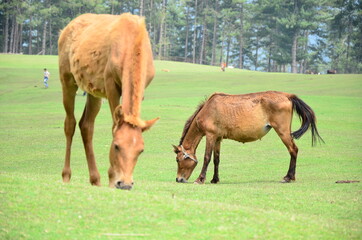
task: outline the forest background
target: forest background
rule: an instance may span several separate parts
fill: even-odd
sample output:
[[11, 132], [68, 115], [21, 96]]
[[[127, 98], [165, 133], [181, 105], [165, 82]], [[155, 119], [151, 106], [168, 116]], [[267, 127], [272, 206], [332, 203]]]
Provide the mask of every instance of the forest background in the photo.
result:
[[269, 72], [316, 73], [326, 73], [327, 69], [337, 70], [338, 73], [362, 73], [362, 2], [358, 0], [126, 0], [2, 0], [0, 4], [0, 52], [8, 53], [56, 55], [59, 32], [73, 19], [79, 15], [85, 13], [119, 14], [125, 12], [145, 16], [155, 59], [179, 61], [210, 65], [219, 65], [224, 62], [230, 67]]

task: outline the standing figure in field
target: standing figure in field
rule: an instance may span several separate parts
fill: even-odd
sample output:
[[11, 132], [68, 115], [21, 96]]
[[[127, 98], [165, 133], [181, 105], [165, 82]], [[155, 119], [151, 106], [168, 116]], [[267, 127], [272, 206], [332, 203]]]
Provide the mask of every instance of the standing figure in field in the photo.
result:
[[48, 86], [48, 81], [50, 76], [50, 72], [45, 68], [44, 67], [44, 71], [43, 76], [44, 74], [43, 78], [44, 86], [47, 90]]
[[[59, 54], [59, 70], [63, 93], [63, 103], [66, 113], [64, 128], [66, 139], [66, 151], [64, 168], [62, 172], [63, 182], [69, 182], [71, 177], [70, 159], [72, 139], [74, 134], [76, 123], [74, 115], [74, 108], [75, 98], [78, 87], [87, 92], [87, 101], [79, 125], [85, 150], [90, 176], [90, 184], [95, 185], [100, 185], [100, 177], [95, 160], [92, 143], [95, 119], [101, 107], [101, 98], [107, 98], [113, 118], [113, 125], [112, 129], [113, 137], [110, 150], [109, 186], [124, 189], [131, 189], [133, 185], [133, 171], [139, 155], [143, 152], [144, 146], [142, 132], [149, 129], [159, 118], [148, 121], [144, 121], [140, 118], [141, 104], [144, 94], [144, 90], [154, 77], [153, 59], [149, 37], [145, 25], [144, 18], [129, 14], [111, 15], [84, 14], [71, 21], [62, 31], [58, 42]], [[122, 105], [119, 104], [122, 95]]]
[[[230, 139], [244, 143], [258, 140], [267, 134], [272, 127], [275, 130], [282, 141], [287, 148], [291, 156], [289, 169], [282, 182], [289, 182], [295, 179], [295, 172], [298, 149], [294, 142], [293, 138], [299, 139], [310, 127], [312, 132], [312, 146], [318, 138], [323, 141], [319, 135], [316, 126], [316, 118], [312, 109], [294, 94], [279, 92], [269, 91], [242, 95], [231, 95], [220, 93], [215, 93], [206, 101], [200, 105], [195, 112], [188, 120], [185, 125], [179, 145], [174, 147], [178, 168], [176, 182], [187, 182], [197, 164], [196, 150], [202, 138], [206, 135], [206, 144], [203, 167], [201, 172], [195, 183], [204, 183], [206, 179], [206, 171], [213, 152], [214, 156], [214, 175], [210, 183], [215, 183], [219, 182], [218, 168], [219, 164], [220, 147], [222, 139]], [[298, 114], [302, 121], [302, 125], [300, 129], [291, 133], [291, 127], [293, 110]]]
[[226, 64], [227, 63], [223, 62], [221, 64], [221, 69], [224, 73], [225, 72]]

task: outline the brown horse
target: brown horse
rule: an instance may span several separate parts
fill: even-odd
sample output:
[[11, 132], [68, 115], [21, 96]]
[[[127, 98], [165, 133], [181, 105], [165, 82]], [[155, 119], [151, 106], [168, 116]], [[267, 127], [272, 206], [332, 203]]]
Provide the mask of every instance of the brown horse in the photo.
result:
[[327, 74], [337, 74], [337, 70], [327, 70]]
[[[140, 117], [141, 105], [145, 89], [154, 77], [153, 59], [150, 42], [143, 18], [129, 14], [123, 14], [119, 16], [109, 15], [83, 14], [72, 21], [62, 31], [58, 42], [59, 48], [59, 70], [63, 93], [63, 103], [66, 113], [64, 128], [66, 139], [66, 151], [64, 168], [62, 172], [63, 182], [69, 182], [71, 177], [70, 158], [72, 139], [74, 134], [76, 122], [74, 115], [74, 108], [75, 98], [78, 87], [87, 92], [87, 101], [79, 125], [85, 150], [90, 176], [90, 184], [95, 185], [100, 185], [100, 177], [95, 160], [92, 143], [95, 119], [101, 107], [101, 98], [107, 98], [113, 118], [113, 138], [110, 151], [109, 186], [124, 189], [131, 189], [133, 184], [133, 170], [136, 164], [138, 157], [144, 149], [144, 143], [142, 137], [142, 131], [149, 129], [159, 118], [144, 122]], [[122, 95], [122, 105], [119, 104]]]
[[[215, 93], [199, 106], [195, 112], [188, 120], [185, 125], [179, 146], [173, 146], [174, 150], [177, 155], [176, 159], [178, 166], [176, 182], [187, 182], [198, 162], [195, 154], [199, 143], [204, 136], [206, 136], [206, 144], [203, 167], [201, 173], [194, 183], [204, 183], [206, 178], [206, 172], [213, 151], [214, 157], [214, 176], [210, 183], [215, 183], [219, 182], [218, 169], [219, 163], [220, 147], [222, 139], [230, 139], [241, 142], [251, 142], [260, 139], [268, 133], [271, 128], [275, 130], [287, 148], [291, 156], [289, 170], [284, 178], [283, 182], [289, 182], [295, 179], [296, 162], [298, 149], [294, 142], [293, 138], [299, 139], [310, 127], [312, 132], [312, 146], [318, 138], [323, 141], [318, 132], [316, 126], [316, 118], [312, 109], [295, 95], [281, 92], [270, 91], [241, 95], [231, 95], [220, 93]], [[291, 134], [291, 127], [293, 108], [302, 120], [302, 125], [300, 129]]]

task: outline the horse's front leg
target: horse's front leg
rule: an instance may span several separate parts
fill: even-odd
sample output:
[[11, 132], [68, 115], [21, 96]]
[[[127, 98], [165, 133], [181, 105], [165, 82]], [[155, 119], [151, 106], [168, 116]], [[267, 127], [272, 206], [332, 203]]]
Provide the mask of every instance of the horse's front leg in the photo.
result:
[[[110, 74], [106, 74], [105, 79], [106, 79], [105, 84], [107, 96], [111, 114], [113, 120], [112, 131], [112, 133], [115, 126], [114, 112], [116, 107], [120, 104], [121, 91], [114, 81], [111, 74], [110, 75], [111, 69], [106, 72]], [[113, 160], [115, 159], [113, 146], [111, 145], [110, 151], [109, 155], [110, 165], [108, 172], [109, 182], [109, 187], [115, 187], [115, 182], [118, 177], [115, 170], [115, 164]]]
[[74, 114], [75, 100], [76, 92], [78, 88], [73, 82], [75, 82], [71, 75], [67, 74], [61, 74], [61, 78], [63, 87], [63, 102], [64, 108], [66, 112], [66, 117], [64, 123], [64, 131], [66, 138], [66, 150], [64, 167], [62, 173], [63, 182], [69, 182], [71, 177], [70, 159], [71, 153], [71, 147], [76, 125], [76, 120]]
[[218, 140], [215, 145], [214, 150], [214, 156], [213, 154], [214, 160], [214, 175], [212, 181], [211, 179], [211, 183], [215, 184], [219, 182], [219, 176], [218, 171], [220, 159], [220, 150], [221, 140]]
[[80, 128], [84, 146], [88, 165], [90, 178], [90, 184], [100, 186], [100, 175], [98, 170], [96, 164], [93, 147], [93, 141], [94, 125], [95, 119], [101, 107], [101, 99], [95, 97], [88, 93], [87, 98], [87, 102], [81, 119], [79, 123]]
[[206, 140], [206, 146], [205, 150], [204, 161], [203, 165], [202, 170], [199, 176], [195, 181], [194, 183], [198, 184], [202, 184], [205, 182], [206, 178], [206, 174], [208, 165], [209, 165], [212, 154], [215, 144], [215, 142], [212, 137], [208, 137], [207, 135]]

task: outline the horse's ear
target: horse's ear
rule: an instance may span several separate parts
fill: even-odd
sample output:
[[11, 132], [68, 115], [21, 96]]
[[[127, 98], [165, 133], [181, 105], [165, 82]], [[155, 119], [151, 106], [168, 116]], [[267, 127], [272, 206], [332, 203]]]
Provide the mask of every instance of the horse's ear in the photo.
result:
[[146, 126], [142, 127], [142, 132], [143, 132], [150, 129], [159, 119], [159, 117], [157, 117], [157, 118], [143, 122], [146, 124], [144, 125]]
[[118, 105], [115, 109], [113, 115], [113, 117], [115, 124], [119, 125], [120, 124], [124, 121], [124, 117], [122, 109], [122, 105]]
[[176, 154], [180, 152], [180, 151], [179, 147], [178, 147], [174, 145], [172, 145], [174, 149], [174, 151]]

